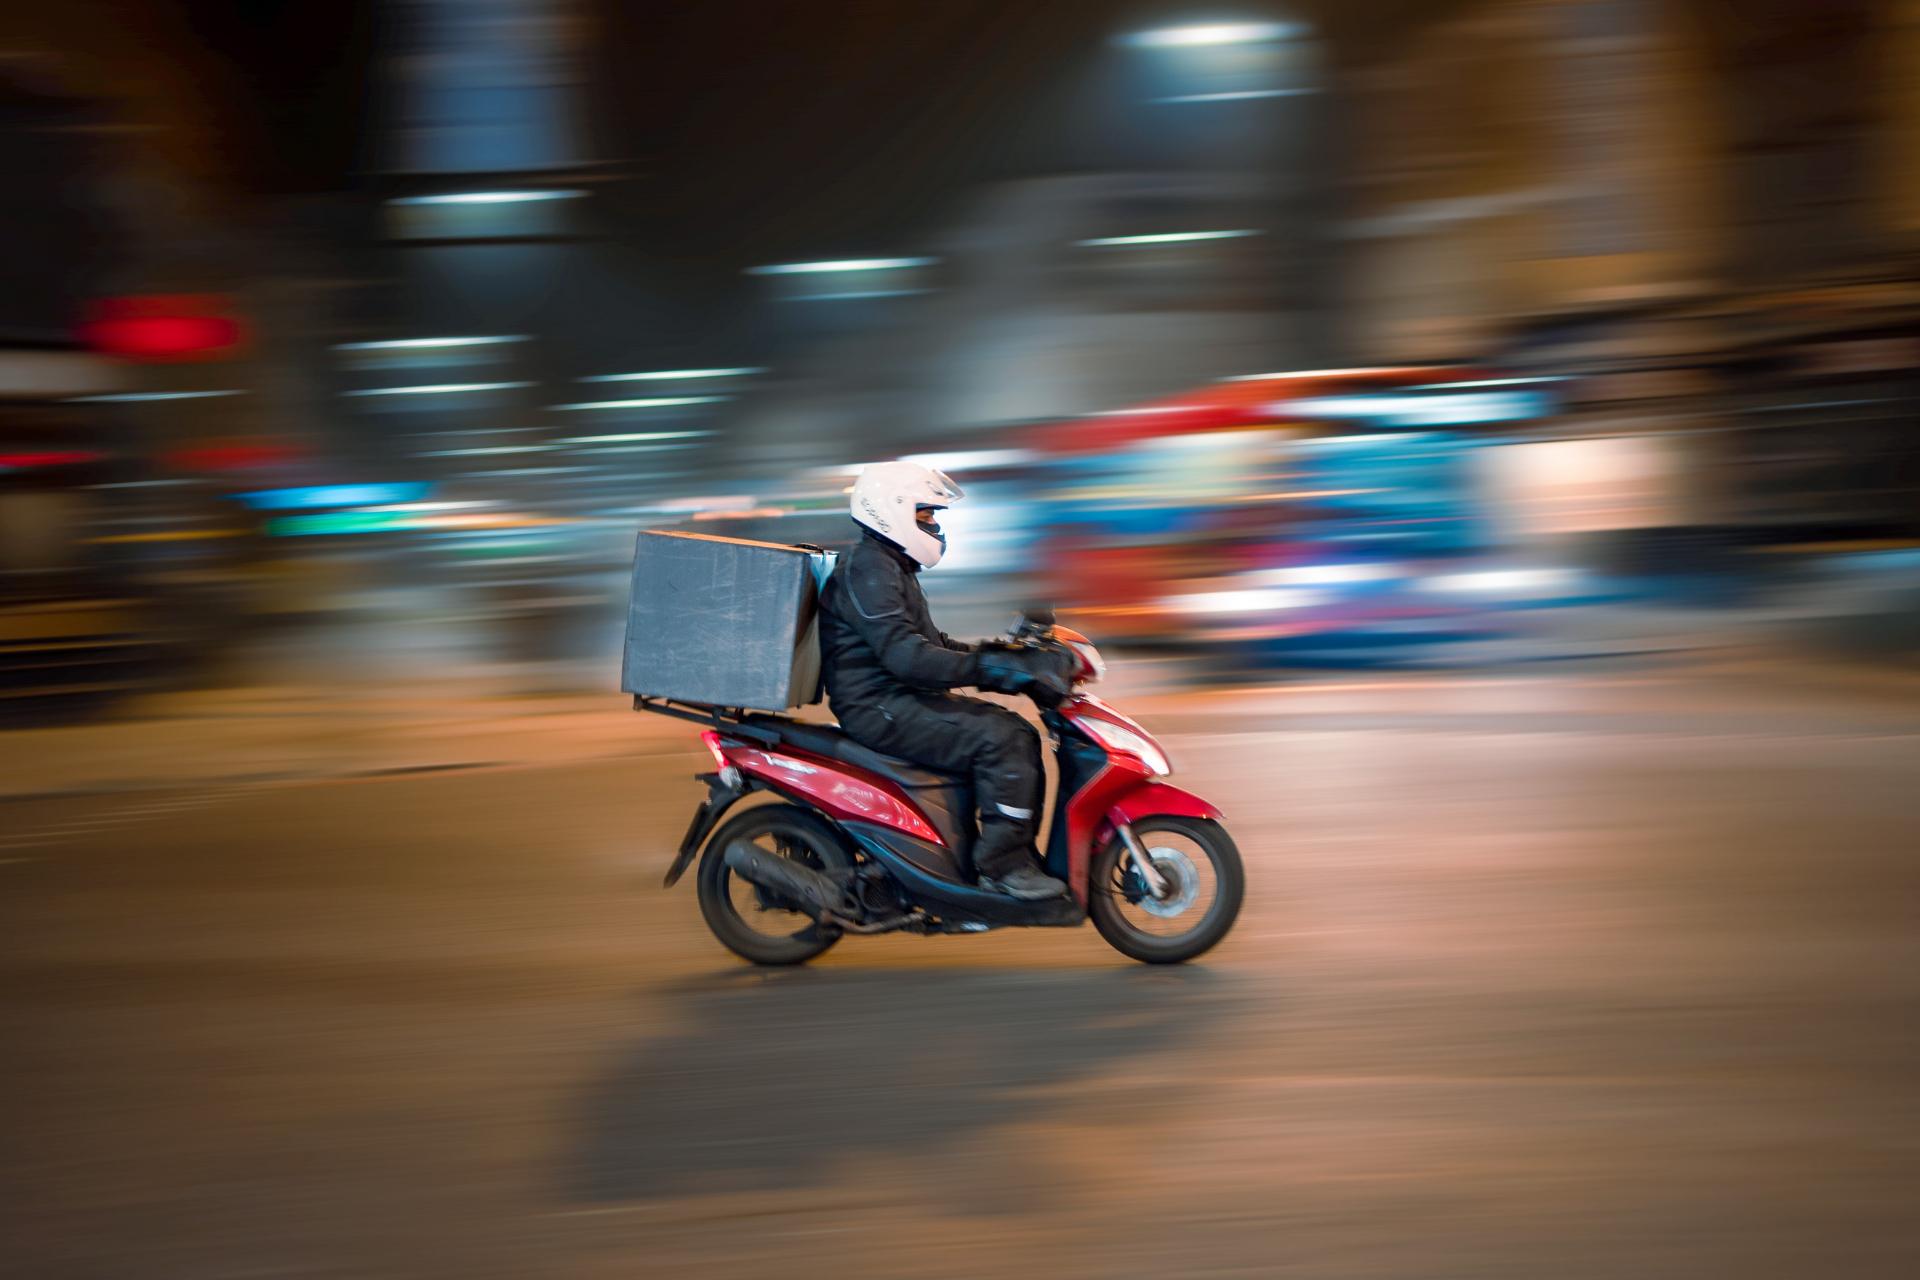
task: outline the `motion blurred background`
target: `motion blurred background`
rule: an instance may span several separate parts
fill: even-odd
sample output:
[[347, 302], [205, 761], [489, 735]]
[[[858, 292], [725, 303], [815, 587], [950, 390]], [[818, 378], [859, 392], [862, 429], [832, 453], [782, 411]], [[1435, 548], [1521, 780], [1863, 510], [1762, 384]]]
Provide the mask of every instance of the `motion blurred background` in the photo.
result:
[[633, 531], [679, 525], [835, 546], [847, 478], [871, 458], [930, 455], [974, 489], [933, 592], [994, 627], [1016, 595], [1050, 595], [1107, 641], [1164, 649], [1199, 679], [1294, 664], [1474, 664], [1697, 642], [1734, 633], [1891, 657], [1914, 649], [1920, 488], [1913, 433], [1920, 308], [1920, 15], [1896, 0], [1312, 3], [1199, 23], [1169, 5], [716, 3], [666, 6], [491, 0], [348, 5], [162, 1], [10, 13], [0, 69], [10, 286], [0, 300], [0, 527], [5, 529], [2, 704], [11, 715], [97, 708], [138, 715], [142, 691], [315, 680], [310, 661], [351, 650], [353, 679], [530, 674], [541, 687], [609, 689]]
[[[238, 1041], [176, 1046], [132, 1009], [239, 998], [232, 1034], [285, 1015], [289, 1063], [317, 1052], [269, 975], [237, 996], [208, 974], [319, 963], [345, 1044], [367, 1047], [402, 991], [445, 1014], [419, 964], [500, 967], [528, 941], [586, 927], [587, 970], [526, 980], [625, 1000], [638, 928], [628, 915], [448, 917], [419, 937], [356, 877], [493, 874], [535, 903], [556, 883], [600, 903], [651, 885], [693, 801], [678, 750], [615, 692], [627, 566], [636, 529], [681, 528], [835, 547], [849, 538], [844, 491], [863, 463], [905, 455], [942, 465], [970, 491], [947, 523], [954, 553], [925, 583], [953, 634], [998, 632], [1019, 600], [1050, 599], [1114, 659], [1111, 685], [1242, 801], [1259, 931], [1219, 961], [1276, 975], [1332, 930], [1374, 930], [1349, 1003], [1435, 935], [1395, 886], [1376, 902], [1355, 884], [1456, 834], [1529, 831], [1560, 850], [1672, 839], [1643, 903], [1737, 876], [1735, 853], [1765, 849], [1780, 899], [1827, 902], [1831, 933], [1720, 935], [1722, 977], [1767, 940], [1854, 992], [1911, 963], [1911, 935], [1876, 912], [1912, 897], [1914, 660], [1920, 630], [1920, 0], [924, 0], [67, 0], [0, 10], [0, 825], [25, 1009], [16, 1090], [77, 1078], [141, 1116], [195, 1115], [192, 1132], [149, 1131], [150, 1154], [228, 1140], [204, 1167], [322, 1239], [320, 1205], [358, 1183], [347, 1155], [316, 1183], [275, 1182], [224, 1102], [176, 1107]], [[147, 1203], [110, 1137], [46, 1120], [41, 1159], [72, 1156], [38, 1274], [188, 1274], [253, 1229], [224, 1223], [178, 1255], [128, 1242], [177, 1237], [179, 1204]], [[1716, 1274], [1900, 1271], [1885, 1151], [1823, 1220], [1782, 1182], [1772, 1218]], [[882, 1009], [986, 1012], [1032, 998], [1054, 1027], [1133, 997], [1022, 981], [956, 996], [878, 971], [795, 998], [886, 1062]], [[1609, 947], [1670, 936], [1598, 891], [1551, 896], [1515, 864], [1508, 879], [1438, 889], [1457, 909], [1588, 921]], [[697, 982], [646, 1006], [708, 1072], [763, 1068]], [[1535, 1040], [1533, 1015], [1503, 1003], [1517, 972], [1592, 974], [1619, 959], [1605, 948], [1454, 975], [1504, 1039]], [[641, 911], [682, 978], [720, 964], [685, 901]], [[658, 1082], [643, 1050], [595, 1095], [638, 1131], [677, 1122], [620, 1098]], [[1783, 1034], [1875, 1035], [1900, 1019], [1797, 1020], [1707, 986]], [[487, 794], [371, 780], [481, 768], [511, 812], [480, 831]], [[1063, 941], [994, 940], [941, 956], [1044, 968]], [[1685, 1237], [1699, 1222], [1637, 1206], [1625, 1155], [1597, 1199]], [[400, 1226], [324, 1274], [438, 1274], [382, 1253]], [[661, 1192], [605, 1151], [615, 1167], [579, 1212]], [[137, 1043], [170, 1064], [136, 1087], [106, 1073]], [[1190, 994], [1241, 1030], [1247, 980]], [[87, 1215], [136, 1201], [152, 1213], [118, 1238]], [[1585, 1150], [1608, 1103], [1585, 1098], [1563, 1138]], [[1030, 1036], [986, 1033], [980, 1052], [1014, 1061]], [[1879, 862], [1838, 884], [1835, 845]], [[1221, 1230], [1270, 1262], [1253, 1217]], [[226, 898], [233, 877], [267, 876], [265, 897]], [[388, 1054], [443, 1079], [437, 1049]], [[1512, 733], [1546, 756], [1477, 751]], [[1648, 1270], [1602, 1250], [1595, 1275]], [[84, 872], [47, 852], [99, 848]], [[1412, 1045], [1390, 1070], [1447, 1056]], [[318, 887], [347, 848], [346, 886]]]

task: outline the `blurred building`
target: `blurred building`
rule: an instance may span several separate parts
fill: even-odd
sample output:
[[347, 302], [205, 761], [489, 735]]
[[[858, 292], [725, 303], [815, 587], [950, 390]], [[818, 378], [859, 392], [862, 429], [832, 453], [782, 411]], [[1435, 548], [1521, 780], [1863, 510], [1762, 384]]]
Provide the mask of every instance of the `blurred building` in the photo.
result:
[[1477, 356], [1500, 345], [1508, 317], [1788, 285], [1838, 272], [1876, 271], [1910, 247], [1914, 70], [1911, 8], [1862, 0], [1722, 6], [1642, 0], [1491, 0], [1418, 31], [1404, 51], [1367, 68], [1354, 79], [1359, 123], [1346, 256], [1353, 288], [1348, 326], [1360, 359], [1392, 361]]
[[[795, 334], [780, 377], [737, 423], [734, 442], [742, 467], [771, 478], [826, 461], [849, 461], [947, 443], [971, 429], [1072, 418], [1262, 366], [1296, 345], [1299, 317], [1288, 314], [1277, 285], [1283, 251], [1265, 230], [1271, 194], [1254, 174], [1153, 174], [1065, 176], [1002, 185], [983, 192], [959, 222], [930, 239], [938, 257], [919, 271], [919, 286], [896, 297], [797, 299], [770, 304], [805, 313], [792, 322], [820, 328]], [[1241, 232], [1204, 239], [1180, 239], [1175, 229]]]

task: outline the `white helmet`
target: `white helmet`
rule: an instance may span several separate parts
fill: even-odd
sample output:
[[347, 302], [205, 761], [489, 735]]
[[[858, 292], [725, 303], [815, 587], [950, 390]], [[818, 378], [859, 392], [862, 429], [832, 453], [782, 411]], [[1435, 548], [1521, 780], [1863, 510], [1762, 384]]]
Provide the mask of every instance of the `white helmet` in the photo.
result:
[[924, 567], [936, 566], [945, 552], [945, 539], [937, 524], [928, 527], [917, 522], [920, 508], [942, 510], [965, 496], [959, 486], [939, 470], [908, 461], [895, 461], [866, 466], [852, 489], [851, 512], [855, 521], [896, 545]]

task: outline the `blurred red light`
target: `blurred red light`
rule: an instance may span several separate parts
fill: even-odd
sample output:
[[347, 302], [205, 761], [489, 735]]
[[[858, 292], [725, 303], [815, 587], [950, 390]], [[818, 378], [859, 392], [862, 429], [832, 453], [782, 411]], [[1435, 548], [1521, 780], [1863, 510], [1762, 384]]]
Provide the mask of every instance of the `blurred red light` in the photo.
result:
[[9, 453], [0, 453], [0, 469], [21, 469], [78, 464], [101, 460], [105, 455], [92, 451], [69, 450]]
[[167, 454], [164, 459], [168, 465], [177, 470], [192, 472], [215, 472], [254, 469], [283, 463], [296, 458], [295, 450], [280, 444], [236, 442], [237, 443], [205, 445], [180, 449]]
[[231, 300], [219, 295], [138, 295], [97, 300], [78, 334], [94, 350], [123, 359], [154, 362], [187, 361], [220, 359], [233, 353], [245, 336], [243, 324], [229, 313]]

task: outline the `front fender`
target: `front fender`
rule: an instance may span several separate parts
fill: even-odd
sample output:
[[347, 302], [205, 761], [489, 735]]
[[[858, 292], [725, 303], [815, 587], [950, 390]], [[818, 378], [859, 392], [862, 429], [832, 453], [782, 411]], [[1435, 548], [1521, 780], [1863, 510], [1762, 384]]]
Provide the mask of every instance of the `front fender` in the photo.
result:
[[1155, 779], [1147, 779], [1123, 795], [1109, 807], [1106, 817], [1108, 825], [1132, 824], [1153, 816], [1172, 816], [1221, 821], [1224, 817], [1218, 808], [1195, 794]]

